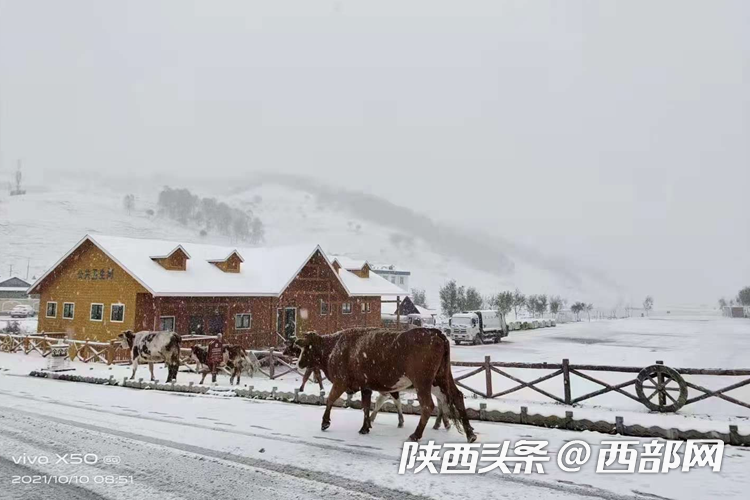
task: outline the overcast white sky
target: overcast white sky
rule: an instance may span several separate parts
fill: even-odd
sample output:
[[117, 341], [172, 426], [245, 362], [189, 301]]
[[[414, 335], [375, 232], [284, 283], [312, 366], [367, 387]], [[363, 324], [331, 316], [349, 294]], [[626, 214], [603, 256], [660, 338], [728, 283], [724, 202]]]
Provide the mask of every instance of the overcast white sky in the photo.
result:
[[215, 176], [262, 172], [314, 175], [324, 182], [363, 190], [441, 220], [476, 228], [601, 270], [636, 293], [652, 293], [669, 302], [712, 302], [750, 282], [750, 1], [662, 1], [365, 1], [76, 1], [0, 0], [0, 175], [6, 175], [15, 159], [22, 156], [29, 168], [155, 172], [180, 171]]

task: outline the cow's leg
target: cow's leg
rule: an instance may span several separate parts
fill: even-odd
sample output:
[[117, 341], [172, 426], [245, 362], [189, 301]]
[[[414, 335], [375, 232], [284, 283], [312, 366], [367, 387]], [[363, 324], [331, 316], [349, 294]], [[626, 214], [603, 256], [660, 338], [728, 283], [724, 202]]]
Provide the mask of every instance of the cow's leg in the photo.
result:
[[385, 393], [379, 393], [378, 397], [375, 403], [374, 408], [371, 414], [370, 419], [370, 423], [374, 422], [380, 409], [386, 400], [388, 399], [389, 395]]
[[200, 383], [198, 384], [202, 385], [203, 384], [208, 373], [207, 369], [202, 372], [202, 377]]
[[434, 408], [434, 404], [432, 399], [431, 382], [419, 384], [414, 384], [421, 409], [421, 415], [419, 423], [414, 433], [410, 436], [410, 440], [414, 441], [418, 441], [422, 438], [423, 432]]
[[135, 377], [136, 372], [138, 367], [138, 362], [137, 360], [133, 360], [132, 365], [132, 373], [130, 378], [132, 381]]
[[361, 393], [362, 397], [362, 405], [364, 416], [363, 425], [359, 432], [361, 434], [368, 434], [370, 430], [371, 426], [370, 418], [371, 404], [371, 399], [372, 391], [368, 389], [362, 389]]
[[151, 377], [151, 381], [155, 381], [155, 377], [154, 375], [153, 368], [154, 364], [151, 362], [148, 363]]
[[404, 425], [404, 419], [402, 409], [402, 404], [400, 398], [399, 392], [393, 392], [389, 394], [394, 399], [394, 403], [396, 407], [398, 416], [398, 428], [402, 428]]
[[318, 384], [321, 391], [324, 390], [323, 379], [320, 369], [316, 369], [315, 372], [315, 378]]
[[299, 389], [300, 392], [304, 392], [304, 389], [307, 382], [309, 378], [313, 372], [313, 368], [309, 367], [304, 374], [303, 377], [301, 385]]
[[433, 394], [436, 396], [437, 402], [438, 413], [437, 414], [436, 421], [433, 427], [435, 430], [439, 429], [442, 423], [447, 431], [452, 426], [448, 417], [448, 411], [447, 402], [444, 395], [441, 390], [437, 387], [433, 387]]
[[177, 372], [178, 374], [179, 368], [179, 364], [173, 364], [169, 366], [170, 377], [170, 381], [172, 381], [176, 382]]
[[336, 400], [344, 393], [345, 389], [344, 385], [338, 385], [334, 384], [332, 387], [327, 399], [326, 408], [323, 416], [321, 428], [323, 431], [330, 427], [330, 415], [332, 407]]

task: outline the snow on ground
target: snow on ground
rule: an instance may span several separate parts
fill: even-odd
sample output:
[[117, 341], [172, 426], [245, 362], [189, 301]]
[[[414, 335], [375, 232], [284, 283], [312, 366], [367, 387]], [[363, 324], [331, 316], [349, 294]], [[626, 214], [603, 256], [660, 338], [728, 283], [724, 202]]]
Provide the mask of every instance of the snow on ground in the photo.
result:
[[8, 316], [2, 316], [0, 319], [0, 333], [11, 323], [16, 322], [18, 323], [22, 333], [36, 334], [37, 332], [38, 319], [36, 317], [28, 318], [11, 318]]
[[[750, 449], [727, 447], [721, 473], [701, 470], [654, 475], [594, 475], [595, 459], [591, 459], [579, 473], [563, 473], [554, 462], [555, 454], [567, 440], [583, 439], [592, 445], [594, 458], [602, 440], [622, 438], [506, 424], [474, 423], [482, 444], [527, 438], [548, 440], [552, 462], [545, 467], [545, 474], [528, 476], [493, 474], [462, 476], [397, 474], [402, 444], [416, 424], [416, 417], [406, 416], [406, 428], [397, 428], [395, 415], [380, 415], [369, 435], [359, 435], [361, 411], [334, 408], [330, 430], [320, 431], [322, 407], [235, 398], [196, 396], [31, 378], [0, 370], [0, 405], [4, 408], [0, 430], [0, 472], [12, 457], [48, 453], [92, 453], [121, 456], [122, 463], [75, 468], [55, 465], [33, 465], [25, 474], [113, 474], [133, 476], [133, 483], [119, 487], [84, 486], [108, 499], [225, 498], [323, 498], [352, 492], [372, 498], [412, 498], [401, 492], [432, 498], [503, 498], [524, 499], [603, 498], [668, 498], [672, 499], [745, 498], [750, 484]], [[463, 442], [457, 431], [434, 431], [429, 425], [423, 438], [441, 443]], [[2, 489], [23, 498], [22, 487], [3, 485]], [[9, 358], [18, 355], [1, 354], [0, 366], [6, 366]], [[89, 498], [82, 496], [56, 495], [60, 498]]]
[[[571, 323], [551, 328], [512, 332], [502, 343], [479, 346], [452, 346], [452, 360], [482, 361], [487, 354], [494, 361], [510, 361], [560, 363], [563, 358], [569, 358], [571, 363], [642, 367], [662, 359], [667, 366], [699, 368], [750, 368], [750, 321], [717, 317], [665, 317]], [[607, 394], [571, 407], [559, 404], [530, 389], [523, 389], [504, 397], [490, 400], [475, 397], [465, 390], [468, 406], [478, 409], [481, 402], [486, 404], [488, 409], [519, 412], [521, 406], [526, 406], [532, 414], [564, 416], [566, 411], [574, 410], [574, 418], [614, 422], [615, 416], [622, 416], [626, 424], [635, 424], [690, 430], [727, 432], [729, 424], [737, 424], [741, 434], [750, 434], [750, 411], [742, 407], [714, 398], [683, 407], [678, 414], [652, 414], [641, 404], [615, 393]], [[243, 374], [242, 384], [254, 386], [256, 390], [270, 391], [274, 387], [281, 391], [291, 392], [301, 384], [301, 376], [293, 372], [273, 381], [261, 375], [251, 379]], [[0, 366], [19, 374], [46, 367], [46, 361], [38, 356], [0, 354]], [[120, 380], [131, 375], [130, 367], [78, 363], [71, 363], [77, 374], [107, 378], [111, 375]], [[734, 383], [747, 377], [688, 376], [687, 380], [715, 389]], [[572, 376], [572, 397], [599, 389], [597, 384]], [[546, 370], [507, 369], [508, 373], [527, 381], [551, 372]], [[586, 372], [611, 383], [632, 379], [635, 375]], [[539, 385], [557, 396], [563, 393], [561, 376]], [[497, 392], [515, 385], [513, 381], [493, 373], [493, 391]], [[470, 386], [484, 391], [485, 377], [483, 372], [463, 381]], [[744, 387], [728, 393], [743, 401], [750, 401], [750, 388]], [[179, 375], [179, 383], [199, 382], [201, 376], [183, 371]], [[310, 379], [305, 389], [307, 394], [317, 394], [321, 389]], [[150, 379], [147, 367], [141, 365], [136, 378]], [[156, 367], [157, 378], [164, 380], [167, 372], [161, 364]], [[416, 397], [408, 392], [401, 395], [404, 402]], [[228, 377], [221, 374], [219, 384], [228, 385]], [[455, 367], [454, 373], [459, 374], [471, 369]], [[328, 392], [330, 385], [325, 381], [324, 390]], [[691, 397], [698, 393], [690, 390]]]
[[[644, 367], [662, 360], [665, 365], [677, 368], [691, 368], [750, 369], [750, 321], [712, 316], [690, 316], [674, 317], [667, 314], [655, 317], [571, 323], [536, 330], [514, 331], [500, 344], [477, 346], [453, 346], [451, 359], [465, 361], [480, 361], [488, 354], [493, 361], [510, 362], [538, 362], [561, 363], [563, 358], [568, 358], [572, 364], [585, 364]], [[683, 408], [679, 413], [699, 417], [706, 416], [738, 417], [741, 422], [750, 418], [750, 410], [716, 398], [710, 398]], [[641, 404], [615, 393], [610, 393], [585, 402], [584, 406], [623, 409], [636, 412], [648, 411]], [[733, 384], [747, 377], [687, 376], [687, 380], [712, 390]], [[574, 376], [571, 380], [573, 398], [602, 387]], [[505, 400], [533, 401], [538, 402], [550, 400], [528, 388], [508, 396]], [[609, 383], [620, 382], [634, 378], [633, 374], [584, 372]], [[531, 380], [551, 371], [508, 369], [508, 373], [525, 380]], [[493, 379], [493, 391], [497, 392], [516, 384], [495, 373]], [[562, 378], [556, 378], [539, 385], [555, 394], [562, 394]], [[728, 393], [742, 401], [750, 402], [750, 387], [746, 386]], [[469, 379], [469, 385], [484, 388], [484, 373]], [[701, 394], [691, 389], [688, 397]], [[457, 369], [456, 374], [470, 369]]]

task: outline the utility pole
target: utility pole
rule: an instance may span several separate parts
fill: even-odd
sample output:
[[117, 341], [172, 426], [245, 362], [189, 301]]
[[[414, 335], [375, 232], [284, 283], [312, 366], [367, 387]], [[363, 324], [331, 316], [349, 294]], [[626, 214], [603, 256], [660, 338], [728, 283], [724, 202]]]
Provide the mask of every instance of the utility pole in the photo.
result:
[[29, 278], [30, 258], [27, 258], [27, 265], [26, 278], [27, 283]]
[[11, 263], [9, 266], [9, 277], [14, 277], [12, 276], [13, 274], [13, 266]]

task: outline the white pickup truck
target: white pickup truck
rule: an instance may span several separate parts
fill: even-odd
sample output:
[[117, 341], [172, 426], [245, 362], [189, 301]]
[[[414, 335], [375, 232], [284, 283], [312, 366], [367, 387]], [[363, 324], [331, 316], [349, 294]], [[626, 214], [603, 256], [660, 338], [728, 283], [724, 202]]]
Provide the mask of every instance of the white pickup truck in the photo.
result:
[[503, 337], [508, 336], [508, 327], [503, 316], [496, 311], [492, 310], [479, 310], [475, 311], [468, 311], [454, 314], [449, 321], [450, 329], [450, 336], [457, 345], [463, 342], [470, 343], [477, 345], [485, 343], [499, 343]]

